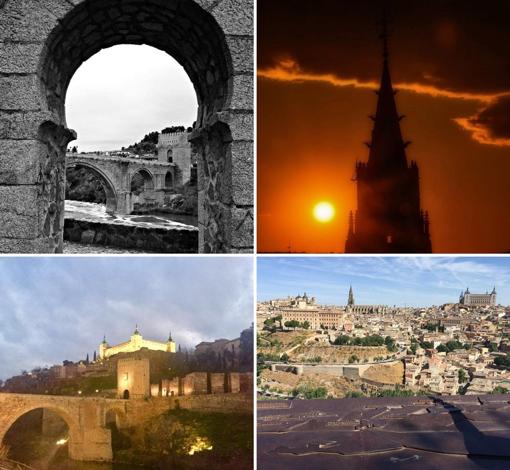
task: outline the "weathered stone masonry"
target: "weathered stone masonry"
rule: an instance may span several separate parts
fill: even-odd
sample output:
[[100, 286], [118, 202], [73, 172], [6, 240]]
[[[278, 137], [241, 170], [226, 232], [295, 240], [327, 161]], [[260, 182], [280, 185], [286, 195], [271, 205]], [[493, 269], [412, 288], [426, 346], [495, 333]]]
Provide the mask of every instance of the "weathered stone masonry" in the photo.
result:
[[111, 431], [106, 427], [107, 415], [113, 411], [117, 417], [119, 429], [142, 425], [146, 421], [162, 414], [171, 409], [180, 408], [206, 412], [241, 413], [253, 413], [252, 394], [230, 394], [181, 397], [177, 399], [165, 398], [154, 398], [143, 400], [128, 400], [39, 395], [0, 393], [0, 445], [8, 430], [19, 417], [35, 409], [45, 409], [54, 412], [64, 420], [69, 428], [69, 455], [73, 460], [90, 461], [112, 461]]
[[62, 252], [65, 175], [65, 151], [69, 142], [75, 138], [75, 133], [65, 126], [65, 94], [72, 76], [82, 63], [103, 48], [119, 44], [147, 44], [169, 53], [184, 67], [195, 87], [199, 104], [196, 126], [190, 136], [194, 151], [198, 155], [200, 252], [248, 252], [253, 250], [253, 11], [252, 0], [7, 0], [0, 3], [0, 212], [0, 252]]

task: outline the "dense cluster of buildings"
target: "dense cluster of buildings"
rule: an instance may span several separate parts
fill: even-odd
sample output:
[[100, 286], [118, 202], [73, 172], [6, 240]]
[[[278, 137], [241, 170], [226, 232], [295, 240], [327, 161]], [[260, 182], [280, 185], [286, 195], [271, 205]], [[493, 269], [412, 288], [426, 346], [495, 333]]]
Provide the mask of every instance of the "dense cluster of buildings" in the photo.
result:
[[422, 391], [443, 394], [456, 394], [460, 392], [468, 394], [490, 393], [497, 387], [502, 387], [510, 390], [510, 372], [503, 367], [496, 366], [495, 361], [498, 356], [506, 357], [510, 349], [510, 309], [496, 304], [496, 288], [490, 293], [482, 294], [463, 292], [459, 302], [424, 308], [377, 306], [356, 306], [352, 289], [349, 293], [347, 304], [342, 306], [323, 306], [308, 300], [307, 295], [258, 303], [257, 322], [260, 331], [264, 327], [267, 319], [281, 316], [283, 329], [290, 329], [285, 327], [285, 322], [296, 320], [302, 325], [304, 321], [309, 321], [309, 328], [329, 337], [332, 342], [339, 334], [362, 338], [372, 335], [392, 338], [399, 350], [405, 352], [400, 356], [404, 363], [403, 385], [414, 392]]

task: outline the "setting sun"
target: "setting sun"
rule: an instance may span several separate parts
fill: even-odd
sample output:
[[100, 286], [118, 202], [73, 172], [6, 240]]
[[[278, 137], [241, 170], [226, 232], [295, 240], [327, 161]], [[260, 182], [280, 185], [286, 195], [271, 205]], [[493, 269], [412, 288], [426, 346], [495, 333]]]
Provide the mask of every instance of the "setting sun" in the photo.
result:
[[314, 218], [318, 221], [322, 223], [326, 223], [331, 221], [334, 217], [335, 213], [335, 208], [331, 203], [324, 201], [317, 203], [314, 207], [313, 212]]

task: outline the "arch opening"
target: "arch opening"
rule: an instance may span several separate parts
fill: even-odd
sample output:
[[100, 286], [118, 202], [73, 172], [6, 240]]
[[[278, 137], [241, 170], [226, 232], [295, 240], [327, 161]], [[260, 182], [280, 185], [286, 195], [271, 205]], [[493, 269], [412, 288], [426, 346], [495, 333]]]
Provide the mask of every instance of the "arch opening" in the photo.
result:
[[129, 390], [125, 389], [127, 390], [124, 390], [123, 395], [123, 399], [128, 400], [130, 398], [130, 394]]
[[66, 461], [69, 457], [69, 446], [72, 440], [70, 422], [63, 411], [44, 407], [30, 410], [17, 417], [5, 434], [1, 443], [7, 450], [9, 459], [29, 465], [37, 464], [44, 468], [50, 468], [58, 462]]
[[165, 188], [170, 189], [173, 187], [173, 176], [172, 172], [168, 171], [165, 176]]
[[[30, 140], [31, 159], [41, 161], [42, 171], [30, 176], [31, 184], [41, 185], [41, 191], [33, 191], [28, 195], [40, 224], [23, 222], [23, 229], [12, 241], [2, 237], [6, 249], [14, 249], [19, 242], [16, 238], [24, 238], [23, 251], [62, 251], [65, 175], [64, 164], [67, 145], [77, 137], [66, 126], [65, 96], [71, 79], [81, 64], [101, 50], [121, 44], [147, 45], [168, 53], [182, 65], [194, 86], [198, 103], [197, 119], [189, 138], [198, 161], [199, 225], [199, 250], [203, 252], [236, 251], [251, 251], [253, 230], [251, 175], [253, 168], [252, 141], [253, 107], [253, 64], [249, 57], [253, 45], [251, 4], [249, 0], [238, 0], [241, 6], [233, 11], [230, 2], [209, 3], [198, 0], [80, 0], [80, 2], [54, 2], [49, 6], [32, 6], [38, 12], [51, 7], [51, 17], [34, 15], [34, 28], [40, 27], [41, 48], [37, 51], [34, 70], [30, 79], [25, 80], [29, 101], [13, 95], [12, 100], [21, 110], [30, 111], [29, 123], [17, 132]], [[38, 127], [47, 120], [54, 125], [47, 140], [35, 138]], [[218, 124], [229, 128], [223, 140], [212, 128]], [[31, 7], [31, 2], [19, 6], [19, 12], [24, 15]], [[56, 154], [46, 159], [45, 144]], [[19, 119], [17, 115], [8, 118], [9, 123]], [[36, 105], [29, 109], [24, 103]], [[158, 173], [158, 187], [162, 184]], [[123, 188], [121, 197], [129, 188]]]
[[112, 452], [114, 457], [114, 459], [118, 451], [126, 450], [131, 447], [131, 439], [129, 434], [125, 430], [127, 426], [126, 421], [126, 417], [124, 413], [117, 409], [109, 409], [105, 415], [105, 427], [111, 431]]
[[136, 195], [138, 195], [143, 192], [147, 191], [151, 191], [155, 189], [154, 177], [152, 175], [148, 170], [142, 169], [134, 174], [131, 179], [131, 192]]
[[87, 162], [67, 162], [66, 167], [66, 173], [69, 177], [66, 181], [66, 192], [65, 199], [97, 203], [106, 205], [106, 213], [113, 214], [118, 211], [118, 202], [117, 193], [114, 184], [106, 174], [94, 166]]

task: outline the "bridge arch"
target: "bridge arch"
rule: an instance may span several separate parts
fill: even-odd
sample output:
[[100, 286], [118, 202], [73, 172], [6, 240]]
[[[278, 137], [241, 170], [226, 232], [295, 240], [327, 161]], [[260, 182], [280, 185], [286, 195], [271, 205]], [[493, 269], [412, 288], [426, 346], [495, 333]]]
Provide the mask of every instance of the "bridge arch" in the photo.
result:
[[127, 413], [125, 407], [117, 405], [115, 406], [107, 407], [104, 412], [105, 426], [107, 426], [114, 421], [118, 429], [124, 428], [128, 426], [128, 422]]
[[[62, 251], [64, 201], [63, 197], [65, 149], [77, 135], [66, 127], [65, 110], [65, 94], [71, 78], [82, 63], [102, 49], [120, 44], [146, 44], [166, 52], [175, 58], [187, 72], [196, 90], [199, 107], [195, 126], [190, 138], [199, 163], [199, 200], [200, 252], [252, 251], [253, 242], [253, 0], [129, 0], [53, 0], [49, 2], [0, 2], [0, 40], [10, 44], [0, 52], [2, 59], [2, 78], [9, 90], [0, 111], [4, 131], [3, 138], [12, 141], [12, 155], [0, 161], [0, 174], [9, 173], [9, 182], [2, 183], [12, 191], [13, 184], [24, 194], [23, 217], [19, 215], [19, 197], [9, 198], [2, 203], [16, 221], [8, 236], [0, 236], [0, 251]], [[13, 164], [20, 154], [27, 155], [29, 172], [25, 172], [23, 166]], [[38, 137], [41, 126], [47, 120], [53, 125], [45, 128], [43, 138]]]
[[94, 165], [91, 161], [79, 160], [66, 161], [66, 169], [74, 167], [78, 168], [82, 167], [86, 168], [96, 175], [101, 183], [106, 197], [106, 212], [109, 214], [113, 214], [119, 211], [118, 197], [115, 185], [109, 175], [98, 166]]
[[6, 436], [15, 423], [22, 418], [32, 412], [38, 410], [47, 410], [52, 412], [59, 416], [66, 424], [68, 428], [68, 448], [69, 456], [72, 458], [76, 456], [76, 451], [81, 445], [82, 441], [79, 423], [64, 407], [47, 404], [32, 404], [23, 407], [15, 413], [10, 416], [0, 429], [0, 444], [3, 444]]
[[150, 191], [156, 189], [156, 181], [154, 176], [151, 171], [145, 168], [139, 168], [131, 177], [130, 185], [132, 191], [143, 189], [143, 191]]

